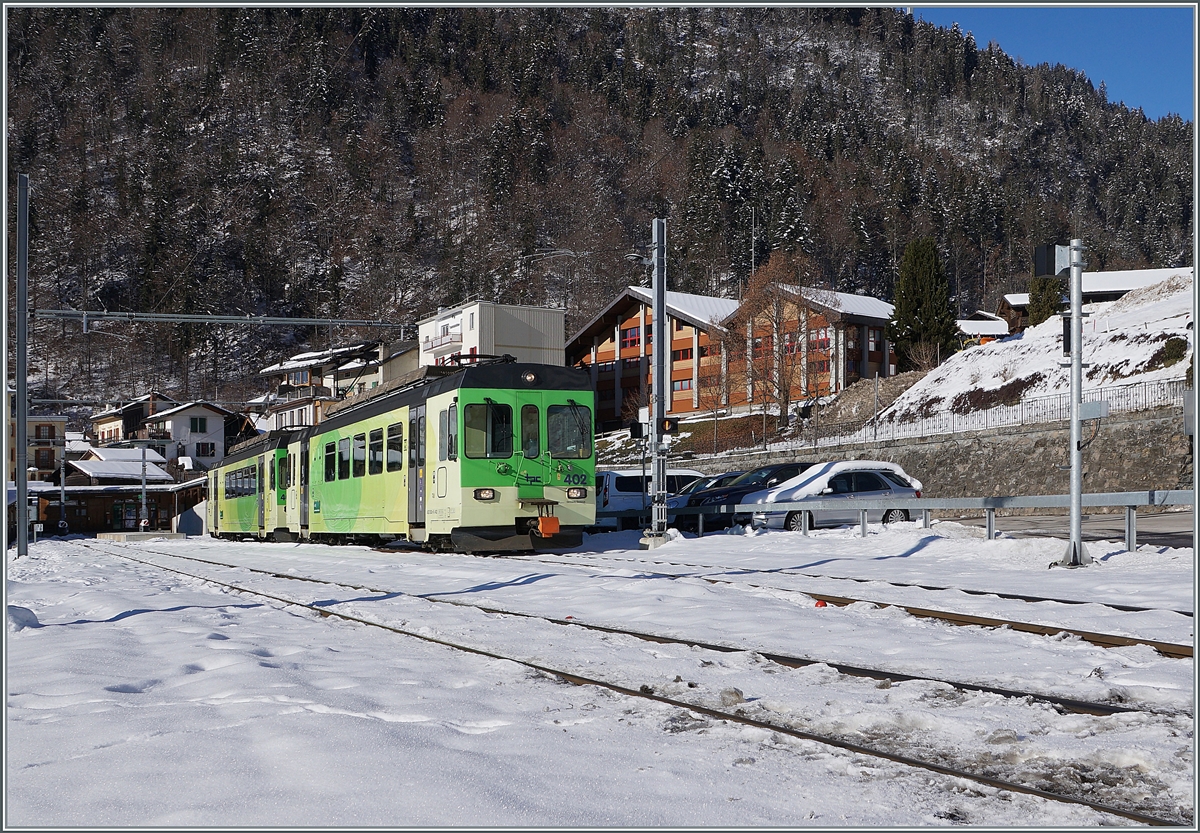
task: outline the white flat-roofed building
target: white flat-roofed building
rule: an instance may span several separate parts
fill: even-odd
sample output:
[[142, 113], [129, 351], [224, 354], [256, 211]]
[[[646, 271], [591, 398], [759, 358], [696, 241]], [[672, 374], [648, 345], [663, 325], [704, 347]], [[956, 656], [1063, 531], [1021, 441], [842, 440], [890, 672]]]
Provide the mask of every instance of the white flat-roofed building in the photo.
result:
[[468, 358], [473, 355], [513, 355], [518, 361], [563, 366], [565, 362], [565, 309], [497, 304], [484, 301], [474, 301], [441, 311], [418, 324], [419, 366], [447, 364], [454, 357]]

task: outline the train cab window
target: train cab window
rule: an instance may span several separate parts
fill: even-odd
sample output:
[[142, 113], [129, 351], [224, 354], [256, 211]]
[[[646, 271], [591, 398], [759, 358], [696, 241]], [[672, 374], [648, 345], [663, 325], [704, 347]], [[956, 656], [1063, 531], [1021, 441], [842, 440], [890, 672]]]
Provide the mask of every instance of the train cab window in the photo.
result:
[[350, 474], [351, 442], [350, 438], [343, 438], [338, 441], [337, 480], [349, 479]]
[[329, 482], [334, 480], [336, 476], [336, 452], [334, 443], [326, 443], [325, 450], [324, 481]]
[[372, 429], [369, 435], [368, 456], [367, 460], [368, 466], [367, 470], [370, 475], [380, 474], [383, 470], [383, 429]]
[[567, 405], [551, 405], [547, 409], [548, 448], [554, 458], [585, 459], [591, 456], [591, 446], [593, 435], [592, 414], [589, 408], [569, 400]]
[[529, 459], [536, 459], [541, 454], [540, 443], [539, 410], [536, 405], [527, 404], [521, 407], [521, 448], [524, 456]]
[[276, 469], [273, 464], [269, 466], [270, 471], [269, 474], [269, 484], [268, 488], [272, 491], [276, 489]]
[[509, 458], [512, 454], [513, 427], [512, 408], [508, 405], [498, 404], [489, 400], [482, 404], [474, 403], [465, 405], [464, 412], [465, 453], [468, 458]]
[[366, 471], [366, 434], [358, 434], [353, 437], [352, 449], [353, 453], [352, 462], [352, 477], [361, 477], [365, 475]]
[[386, 468], [389, 472], [402, 470], [403, 464], [403, 433], [404, 429], [402, 423], [397, 423], [388, 426], [387, 433], [386, 464]]

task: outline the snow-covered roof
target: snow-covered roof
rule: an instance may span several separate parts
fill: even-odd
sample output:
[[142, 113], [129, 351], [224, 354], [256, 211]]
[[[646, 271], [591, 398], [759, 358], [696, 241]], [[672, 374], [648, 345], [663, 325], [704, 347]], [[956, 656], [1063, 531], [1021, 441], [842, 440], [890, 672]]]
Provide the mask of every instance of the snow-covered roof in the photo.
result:
[[368, 342], [321, 351], [314, 351], [297, 354], [283, 361], [260, 370], [259, 375], [273, 375], [296, 370], [308, 369], [327, 364], [340, 356], [361, 352], [367, 349], [374, 349], [375, 344]]
[[[142, 474], [142, 462], [101, 460], [80, 460], [78, 461], [69, 461], [68, 464], [90, 477], [135, 480], [140, 481]], [[154, 463], [146, 462], [146, 481], [172, 481], [171, 476]]]
[[202, 401], [198, 401], [180, 405], [151, 415], [146, 418], [146, 422], [158, 421], [192, 408], [205, 408], [221, 415], [229, 415], [233, 412], [212, 404]]
[[[665, 295], [668, 314], [673, 317], [682, 319], [706, 329], [714, 322], [723, 321], [738, 308], [739, 302], [735, 300], [671, 291], [667, 291]], [[653, 302], [652, 290], [644, 287], [630, 286], [627, 291], [645, 303], [652, 306]]]
[[1083, 272], [1082, 277], [1082, 290], [1084, 294], [1122, 292], [1126, 292], [1161, 282], [1177, 275], [1192, 276], [1192, 267], [1180, 267], [1178, 268], [1127, 270], [1096, 272]]
[[879, 319], [886, 321], [891, 319], [894, 309], [892, 304], [870, 296], [845, 293], [813, 287], [797, 287], [786, 285], [780, 285], [783, 289], [793, 294], [799, 294], [806, 301], [822, 305], [827, 308], [843, 314]]
[[1010, 293], [1003, 296], [1005, 301], [1013, 308], [1027, 307], [1029, 302], [1030, 297], [1029, 293]]
[[[132, 448], [100, 447], [91, 449], [88, 453], [90, 458], [102, 461], [135, 461], [140, 465], [143, 451], [142, 447]], [[145, 459], [150, 463], [165, 463], [166, 459], [154, 449], [146, 447], [145, 452]]]
[[957, 324], [962, 333], [974, 336], [1008, 336], [1009, 327], [1007, 322], [993, 316], [988, 319], [958, 319]]
[[93, 446], [88, 442], [82, 439], [66, 439], [66, 451], [69, 453], [84, 453], [93, 450]]

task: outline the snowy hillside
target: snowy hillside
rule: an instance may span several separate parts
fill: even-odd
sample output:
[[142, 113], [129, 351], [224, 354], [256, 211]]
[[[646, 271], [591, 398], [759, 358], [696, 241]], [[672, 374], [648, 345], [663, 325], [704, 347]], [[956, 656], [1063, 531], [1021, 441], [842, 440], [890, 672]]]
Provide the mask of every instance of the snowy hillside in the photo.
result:
[[[1062, 320], [1056, 316], [1022, 333], [957, 353], [898, 397], [880, 417], [885, 422], [905, 422], [943, 412], [963, 414], [1000, 405], [1012, 405], [1027, 399], [1070, 392], [1070, 371], [1062, 352]], [[1189, 364], [1191, 339], [1192, 279], [1188, 270], [1157, 284], [1132, 291], [1118, 301], [1086, 305], [1083, 336], [1084, 390], [1141, 383], [1183, 380]]]

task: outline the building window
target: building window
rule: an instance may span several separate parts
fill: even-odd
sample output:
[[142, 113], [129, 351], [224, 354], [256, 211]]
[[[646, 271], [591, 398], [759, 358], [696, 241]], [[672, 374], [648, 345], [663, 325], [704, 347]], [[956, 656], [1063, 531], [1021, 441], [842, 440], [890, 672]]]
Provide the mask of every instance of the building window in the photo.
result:
[[703, 358], [720, 355], [720, 350], [719, 345], [714, 344], [712, 345], [700, 345], [700, 357]]
[[769, 335], [762, 336], [753, 338], [753, 353], [756, 358], [770, 353], [772, 349], [772, 337]]
[[786, 355], [794, 355], [799, 353], [801, 344], [800, 335], [797, 331], [790, 331], [783, 334], [783, 353]]
[[615, 388], [599, 388], [598, 394], [600, 401], [611, 401], [615, 400]]
[[830, 362], [827, 360], [823, 360], [819, 361], [814, 361], [809, 363], [809, 373], [825, 373], [829, 372], [830, 366]]
[[622, 349], [636, 347], [640, 344], [640, 327], [632, 327], [630, 328], [625, 328], [620, 331], [620, 346]]
[[287, 380], [290, 385], [296, 386], [309, 384], [309, 370], [304, 370], [302, 371], [295, 371], [287, 373]]
[[674, 328], [676, 332], [680, 332], [684, 330], [685, 326], [684, 322], [678, 319], [674, 319]]
[[37, 449], [35, 457], [37, 469], [53, 469], [55, 466], [54, 449]]
[[829, 349], [829, 332], [828, 327], [822, 327], [809, 330], [809, 343], [810, 349], [816, 349], [825, 350]]
[[473, 331], [475, 328], [475, 312], [470, 312], [469, 315], [469, 330]]
[[641, 359], [636, 357], [626, 358], [622, 360], [623, 364], [623, 370], [640, 370]]
[[207, 417], [190, 417], [190, 431], [193, 433], [198, 433], [202, 434], [207, 433]]
[[605, 362], [597, 362], [595, 366], [598, 373], [604, 373], [615, 371], [616, 361], [607, 361]]
[[35, 438], [41, 440], [51, 440], [55, 438], [55, 426], [52, 424], [39, 424], [35, 426]]
[[216, 447], [215, 443], [209, 442], [196, 443], [196, 455], [199, 457], [215, 457]]
[[678, 350], [672, 350], [671, 357], [672, 361], [685, 361], [693, 359], [694, 353], [693, 348], [686, 348]]
[[872, 352], [880, 350], [883, 337], [883, 332], [882, 328], [868, 328], [868, 350]]
[[671, 385], [673, 393], [674, 392], [688, 391], [692, 389], [692, 379], [688, 378], [689, 379], [674, 380]]

